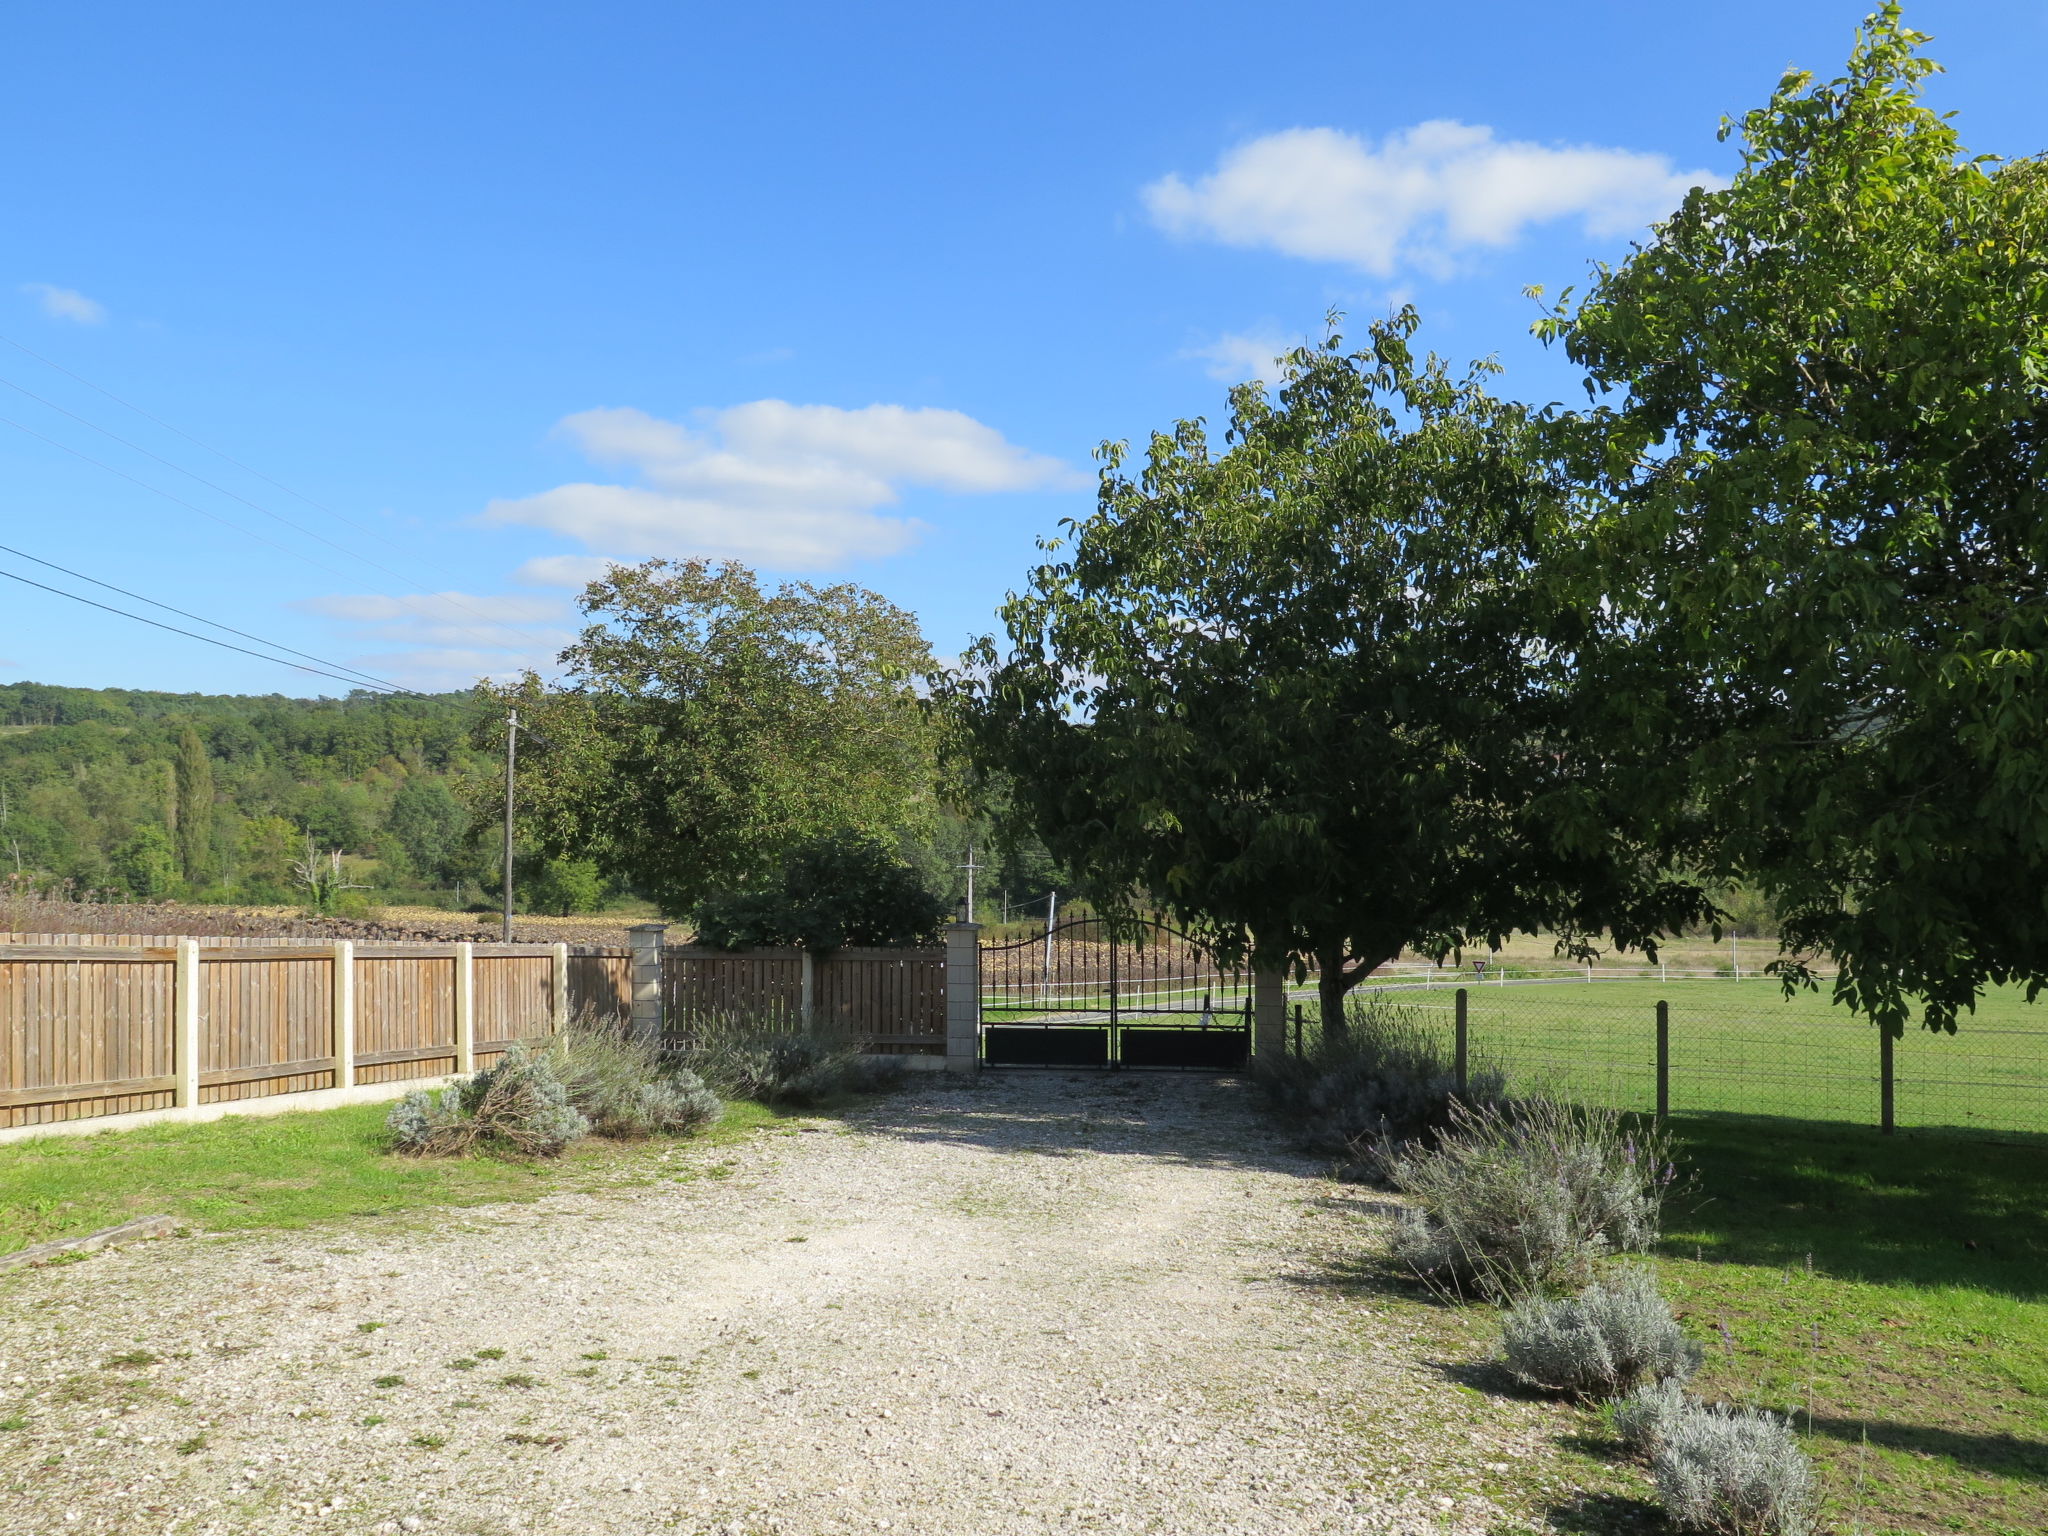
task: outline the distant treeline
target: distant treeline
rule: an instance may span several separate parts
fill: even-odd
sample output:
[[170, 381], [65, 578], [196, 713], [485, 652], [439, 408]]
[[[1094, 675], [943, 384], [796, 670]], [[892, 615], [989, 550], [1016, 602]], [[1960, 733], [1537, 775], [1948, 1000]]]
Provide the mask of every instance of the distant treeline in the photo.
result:
[[179, 694], [22, 683], [0, 686], [0, 876], [20, 871], [126, 897], [271, 902], [298, 899], [292, 866], [311, 848], [374, 860], [362, 877], [386, 892], [451, 890], [495, 879], [495, 860], [466, 839], [468, 820], [454, 787], [481, 762], [471, 737], [484, 711], [471, 694], [397, 697], [361, 693], [338, 699]]

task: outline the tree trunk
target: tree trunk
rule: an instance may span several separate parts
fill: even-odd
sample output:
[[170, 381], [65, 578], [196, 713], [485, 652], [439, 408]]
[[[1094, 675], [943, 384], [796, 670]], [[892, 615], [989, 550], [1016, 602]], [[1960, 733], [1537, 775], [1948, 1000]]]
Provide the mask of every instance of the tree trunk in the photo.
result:
[[1317, 951], [1319, 1003], [1325, 1039], [1342, 1039], [1347, 1032], [1346, 1003], [1349, 992], [1381, 965], [1397, 957], [1399, 951], [1371, 958], [1353, 956], [1347, 968], [1345, 947]]
[[1345, 976], [1343, 947], [1317, 951], [1319, 1004], [1323, 1039], [1340, 1039], [1346, 1034], [1345, 1002], [1351, 983]]

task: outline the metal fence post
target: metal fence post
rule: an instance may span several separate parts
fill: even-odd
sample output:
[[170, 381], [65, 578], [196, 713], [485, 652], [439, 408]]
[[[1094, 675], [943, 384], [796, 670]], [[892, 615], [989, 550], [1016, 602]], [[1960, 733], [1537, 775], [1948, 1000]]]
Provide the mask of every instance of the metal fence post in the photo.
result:
[[1455, 1073], [1457, 1090], [1462, 1095], [1467, 1092], [1469, 1083], [1469, 1045], [1468, 990], [1460, 986], [1455, 992]]
[[1304, 1055], [1303, 1041], [1303, 1005], [1297, 1002], [1293, 1006], [1294, 1054], [1298, 1059]]
[[945, 1007], [946, 1025], [945, 1070], [968, 1075], [977, 1072], [980, 1063], [981, 1005], [979, 923], [954, 922], [945, 929]]
[[632, 926], [629, 930], [632, 973], [631, 1034], [637, 1041], [657, 1046], [664, 1041], [664, 936], [667, 924], [649, 923]]
[[1659, 1000], [1656, 1005], [1656, 1114], [1660, 1122], [1669, 1116], [1669, 1001]]
[[1881, 1134], [1892, 1135], [1895, 1131], [1894, 1036], [1880, 1025], [1880, 1068]]

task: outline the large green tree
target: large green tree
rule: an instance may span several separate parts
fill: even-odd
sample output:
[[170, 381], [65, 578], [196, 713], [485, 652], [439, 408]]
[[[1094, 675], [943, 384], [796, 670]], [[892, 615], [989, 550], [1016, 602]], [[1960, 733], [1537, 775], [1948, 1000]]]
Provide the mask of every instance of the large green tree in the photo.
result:
[[1924, 42], [1890, 5], [1868, 20], [1842, 78], [1787, 74], [1767, 106], [1742, 118], [1743, 168], [1726, 189], [1695, 192], [1653, 238], [1539, 326], [1587, 370], [1598, 407], [1582, 420], [1580, 471], [1610, 492], [1579, 566], [1553, 562], [1607, 632], [1583, 649], [1584, 697], [1615, 703], [1615, 731], [1633, 734], [1640, 799], [1673, 812], [1673, 852], [1760, 888], [1777, 907], [1786, 952], [1838, 959], [1837, 995], [1898, 1033], [1922, 999], [1927, 1026], [1948, 1029], [1988, 982], [2048, 982], [2048, 489], [2048, 167], [1968, 155], [1950, 121], [1923, 103]]
[[1233, 392], [1227, 445], [1215, 448], [1199, 421], [1153, 436], [1141, 471], [1126, 475], [1121, 447], [1106, 448], [1099, 507], [1004, 606], [1005, 644], [984, 639], [938, 695], [981, 782], [1006, 794], [1047, 848], [1110, 910], [1156, 901], [1226, 954], [1316, 964], [1325, 1020], [1340, 1028], [1347, 991], [1406, 946], [1438, 955], [1520, 931], [1557, 931], [1577, 953], [1603, 932], [1635, 945], [1708, 907], [1690, 886], [1660, 878], [1621, 808], [1608, 806], [1605, 759], [1579, 745], [1562, 676], [1575, 623], [1532, 572], [1574, 513], [1545, 453], [1543, 420], [1413, 352], [1411, 311], [1373, 327], [1367, 349], [1348, 353], [1337, 338], [1293, 356], [1276, 400], [1254, 384]]
[[[916, 702], [914, 680], [933, 665], [913, 616], [858, 586], [792, 583], [768, 591], [740, 564], [658, 560], [613, 569], [579, 600], [591, 622], [561, 658], [565, 671], [559, 684], [529, 674], [515, 686], [488, 690], [498, 719], [515, 706], [533, 731], [518, 781], [522, 832], [551, 857], [589, 858], [676, 916], [687, 916], [712, 894], [747, 888], [772, 874], [785, 851], [820, 834], [849, 828], [893, 839], [936, 811], [929, 729]], [[502, 796], [502, 777], [481, 776], [472, 783], [473, 808], [487, 819]]]

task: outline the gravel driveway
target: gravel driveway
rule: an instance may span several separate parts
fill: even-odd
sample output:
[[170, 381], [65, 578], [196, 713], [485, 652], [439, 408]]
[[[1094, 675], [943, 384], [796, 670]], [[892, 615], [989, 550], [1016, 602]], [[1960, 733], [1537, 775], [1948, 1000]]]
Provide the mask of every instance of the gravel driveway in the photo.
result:
[[1273, 1148], [1242, 1084], [1187, 1075], [987, 1074], [979, 1086], [922, 1085], [841, 1120], [668, 1155], [659, 1184], [283, 1234], [163, 1241], [0, 1281], [0, 1520], [7, 1536], [87, 1532], [790, 1533], [875, 1531], [956, 1536], [1088, 1530], [1176, 1533], [1487, 1532], [1522, 1529], [1485, 1495], [1536, 1472], [1544, 1435], [1534, 1406], [1480, 1395], [1446, 1378], [1410, 1304], [1335, 1284], [1331, 1267], [1372, 1237], [1369, 1201]]

